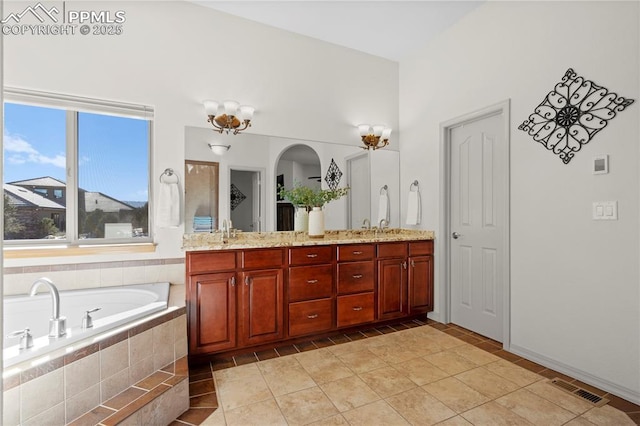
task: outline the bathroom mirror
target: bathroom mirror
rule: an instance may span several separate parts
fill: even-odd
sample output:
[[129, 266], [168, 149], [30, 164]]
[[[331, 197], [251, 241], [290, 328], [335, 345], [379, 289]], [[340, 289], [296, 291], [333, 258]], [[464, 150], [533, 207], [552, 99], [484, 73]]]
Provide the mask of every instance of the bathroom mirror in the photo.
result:
[[[214, 133], [210, 128], [186, 126], [185, 131], [185, 162], [202, 161], [218, 163], [219, 170], [218, 191], [218, 211], [215, 215], [218, 229], [223, 218], [232, 219], [234, 227], [242, 226], [244, 230], [265, 231], [277, 230], [278, 205], [282, 204], [277, 198], [277, 181], [280, 174], [284, 183], [285, 175], [279, 167], [291, 162], [290, 166], [308, 170], [300, 174], [301, 179], [306, 178], [308, 184], [320, 185], [324, 188], [328, 187], [325, 178], [333, 160], [341, 174], [337, 187], [349, 186], [349, 179], [360, 179], [353, 186], [370, 189], [369, 206], [361, 209], [359, 216], [368, 216], [373, 225], [377, 222], [378, 196], [380, 187], [387, 184], [391, 211], [390, 227], [398, 227], [400, 191], [399, 184], [399, 152], [387, 148], [374, 151], [365, 151], [359, 146], [244, 133], [232, 135]], [[363, 218], [349, 219], [349, 203], [361, 197], [344, 197], [329, 203], [325, 206], [325, 229], [361, 228]], [[251, 190], [247, 184], [240, 191], [245, 198], [238, 205], [237, 192], [232, 202], [231, 185], [237, 176], [237, 171], [252, 171]], [[369, 166], [366, 173], [351, 177], [348, 173], [347, 166], [348, 158], [364, 155]], [[312, 166], [301, 159], [302, 152], [310, 154], [309, 150], [315, 152], [320, 164], [319, 173], [316, 165]], [[251, 210], [251, 219], [233, 219], [235, 210], [243, 205]], [[215, 155], [207, 144], [231, 145], [223, 155]], [[185, 208], [185, 224], [193, 220]], [[186, 193], [185, 200], [194, 195]], [[185, 233], [191, 229], [186, 225]], [[245, 225], [235, 223], [239, 220]], [[249, 194], [252, 201], [248, 203]]]

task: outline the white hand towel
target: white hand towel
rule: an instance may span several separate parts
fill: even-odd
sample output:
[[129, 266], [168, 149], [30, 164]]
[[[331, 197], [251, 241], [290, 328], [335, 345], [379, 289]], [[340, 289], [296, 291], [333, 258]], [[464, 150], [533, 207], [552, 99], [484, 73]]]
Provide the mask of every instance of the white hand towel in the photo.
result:
[[420, 224], [421, 215], [420, 212], [421, 206], [420, 195], [419, 191], [410, 191], [408, 197], [407, 212], [406, 225], [416, 225]]
[[178, 179], [177, 175], [173, 174], [171, 175], [163, 175], [161, 181], [162, 182], [159, 189], [159, 197], [157, 215], [157, 226], [161, 228], [176, 227], [180, 224], [180, 196], [179, 192]]
[[389, 222], [389, 200], [388, 195], [385, 190], [384, 194], [380, 194], [379, 198], [378, 215], [378, 221], [376, 222], [380, 223], [380, 221], [384, 219], [385, 221]]

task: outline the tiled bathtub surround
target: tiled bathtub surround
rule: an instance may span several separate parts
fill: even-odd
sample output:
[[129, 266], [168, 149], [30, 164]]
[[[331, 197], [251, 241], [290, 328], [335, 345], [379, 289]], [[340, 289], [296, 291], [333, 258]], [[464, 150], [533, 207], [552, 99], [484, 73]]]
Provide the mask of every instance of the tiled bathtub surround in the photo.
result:
[[3, 277], [4, 295], [26, 294], [35, 280], [44, 276], [50, 278], [59, 290], [74, 290], [78, 289], [141, 284], [153, 282], [170, 282], [174, 284], [185, 284], [185, 269], [184, 258], [169, 259], [122, 261], [75, 264], [62, 264], [34, 266], [5, 267]]
[[[3, 425], [18, 425], [66, 424], [110, 400], [133, 385], [139, 384], [144, 379], [161, 370], [169, 368], [187, 355], [186, 322], [186, 308], [173, 308], [147, 321], [93, 343], [32, 367], [12, 369], [4, 373]], [[187, 385], [181, 384], [180, 375], [176, 375], [177, 379], [170, 382], [171, 389], [159, 388], [156, 392], [163, 395], [165, 390], [172, 390], [171, 394], [183, 395], [183, 409], [188, 408], [188, 394], [185, 390]]]

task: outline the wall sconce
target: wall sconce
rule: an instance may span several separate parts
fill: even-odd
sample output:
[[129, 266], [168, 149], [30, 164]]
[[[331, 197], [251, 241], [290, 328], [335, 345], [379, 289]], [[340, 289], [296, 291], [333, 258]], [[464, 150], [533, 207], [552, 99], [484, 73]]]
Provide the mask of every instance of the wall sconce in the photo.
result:
[[375, 150], [387, 146], [392, 129], [383, 125], [377, 125], [371, 126], [367, 124], [361, 124], [357, 126], [364, 146], [363, 149], [371, 149]]
[[224, 101], [221, 106], [217, 101], [207, 100], [204, 103], [205, 110], [208, 117], [208, 122], [210, 122], [216, 131], [222, 134], [224, 130], [228, 135], [232, 130], [234, 135], [237, 134], [251, 126], [251, 120], [255, 111], [254, 107], [247, 105], [240, 106], [238, 102], [231, 100]]
[[230, 148], [230, 145], [212, 144], [208, 144], [209, 147], [214, 154], [220, 156], [224, 155]]

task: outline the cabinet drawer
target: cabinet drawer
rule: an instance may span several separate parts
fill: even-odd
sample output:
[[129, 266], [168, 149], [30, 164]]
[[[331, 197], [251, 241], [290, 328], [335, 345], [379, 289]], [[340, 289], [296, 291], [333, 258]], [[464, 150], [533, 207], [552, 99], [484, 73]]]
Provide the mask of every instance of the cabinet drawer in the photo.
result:
[[331, 246], [311, 246], [307, 247], [301, 247], [291, 248], [289, 251], [289, 263], [292, 265], [304, 265], [315, 264], [330, 263], [332, 260], [332, 253]]
[[396, 243], [383, 243], [377, 245], [377, 255], [379, 258], [390, 257], [406, 257], [408, 252], [407, 244], [403, 242]]
[[332, 328], [332, 299], [323, 299], [315, 301], [293, 303], [289, 304], [289, 336], [301, 335], [328, 330]]
[[187, 269], [190, 274], [205, 272], [209, 272], [228, 271], [236, 269], [236, 257], [235, 252], [223, 251], [219, 252], [187, 252]]
[[366, 293], [343, 296], [339, 296], [337, 300], [337, 326], [341, 327], [359, 324], [374, 321], [374, 293], [372, 292]]
[[289, 301], [298, 301], [316, 299], [331, 297], [332, 293], [332, 279], [333, 277], [331, 264], [315, 266], [293, 267], [289, 269], [288, 291], [289, 297]]
[[411, 256], [426, 255], [433, 254], [433, 240], [429, 241], [409, 242], [409, 255]]
[[374, 290], [374, 261], [366, 261], [364, 262], [355, 262], [338, 264], [338, 274], [337, 289], [339, 294], [346, 294]]
[[369, 260], [373, 259], [374, 255], [374, 244], [360, 244], [358, 245], [339, 245], [337, 249], [337, 259], [339, 262], [350, 261]]
[[284, 249], [256, 249], [252, 250], [246, 250], [242, 252], [241, 267], [245, 269], [274, 267], [278, 268], [281, 267], [284, 262]]

